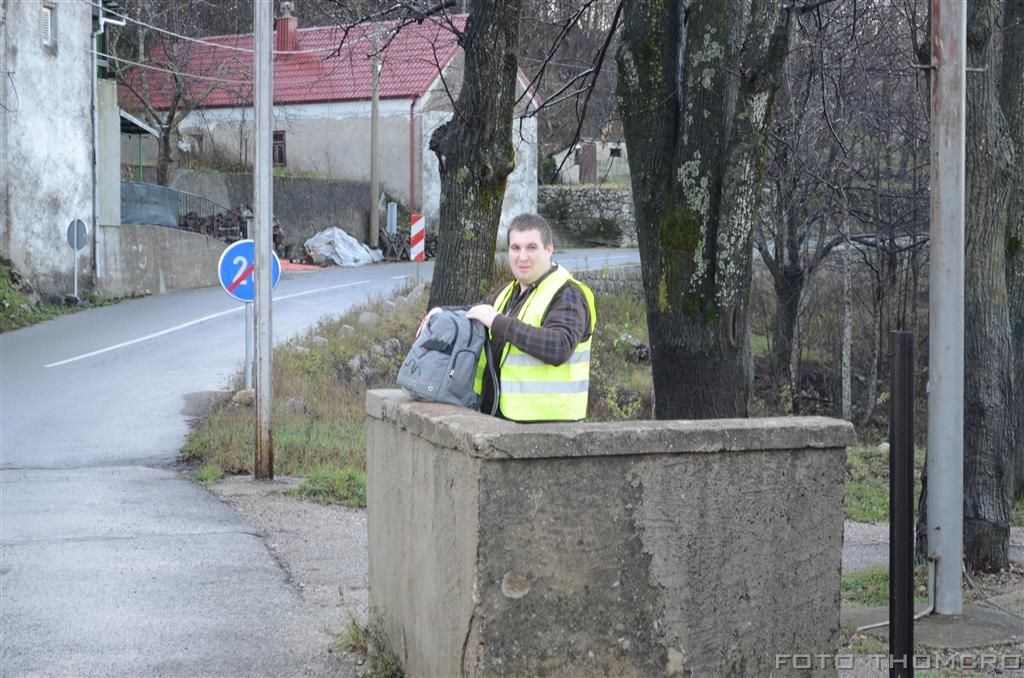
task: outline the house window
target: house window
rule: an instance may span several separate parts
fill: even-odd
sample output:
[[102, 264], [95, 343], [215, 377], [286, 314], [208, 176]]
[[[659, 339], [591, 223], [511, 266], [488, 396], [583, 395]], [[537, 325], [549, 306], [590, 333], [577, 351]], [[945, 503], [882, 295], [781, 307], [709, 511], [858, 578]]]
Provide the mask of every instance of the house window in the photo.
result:
[[273, 134], [273, 147], [272, 151], [273, 165], [276, 166], [286, 166], [286, 152], [285, 131], [275, 131]]
[[44, 46], [50, 47], [54, 46], [56, 39], [56, 26], [54, 10], [56, 5], [50, 3], [46, 3], [40, 8], [39, 27], [39, 33], [41, 41]]
[[610, 158], [622, 158], [621, 148], [617, 147], [612, 147], [610, 150]]

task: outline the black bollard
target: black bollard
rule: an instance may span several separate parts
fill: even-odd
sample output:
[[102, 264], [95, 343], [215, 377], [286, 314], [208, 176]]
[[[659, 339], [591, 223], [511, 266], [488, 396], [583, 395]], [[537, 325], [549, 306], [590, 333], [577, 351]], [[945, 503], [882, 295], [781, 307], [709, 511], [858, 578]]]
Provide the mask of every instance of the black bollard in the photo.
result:
[[911, 332], [891, 332], [892, 371], [890, 409], [890, 521], [889, 576], [889, 646], [891, 678], [913, 676], [913, 617], [914, 613], [913, 554], [914, 535], [913, 510], [914, 406], [914, 338]]

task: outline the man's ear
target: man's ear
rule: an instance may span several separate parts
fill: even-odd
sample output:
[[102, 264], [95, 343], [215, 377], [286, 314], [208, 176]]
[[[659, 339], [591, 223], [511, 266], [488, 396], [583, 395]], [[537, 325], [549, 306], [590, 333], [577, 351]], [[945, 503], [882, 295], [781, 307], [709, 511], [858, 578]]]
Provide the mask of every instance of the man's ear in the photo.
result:
[[553, 255], [554, 249], [553, 243], [546, 245], [546, 251], [549, 256]]

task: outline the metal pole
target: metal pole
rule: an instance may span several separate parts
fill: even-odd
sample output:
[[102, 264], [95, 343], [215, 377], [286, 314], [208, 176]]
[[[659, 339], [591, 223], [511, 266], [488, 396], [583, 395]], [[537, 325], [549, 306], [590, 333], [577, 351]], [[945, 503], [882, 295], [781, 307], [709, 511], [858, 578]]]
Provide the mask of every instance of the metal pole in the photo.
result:
[[272, 98], [272, 24], [273, 0], [258, 0], [253, 4], [255, 36], [254, 64], [255, 84], [254, 112], [256, 143], [254, 174], [255, 266], [255, 355], [256, 442], [254, 474], [257, 479], [273, 479], [272, 403], [271, 362], [272, 340], [271, 307], [272, 275], [272, 133], [273, 121]]
[[253, 374], [253, 348], [254, 320], [253, 303], [245, 303], [245, 349], [244, 378], [245, 388], [248, 389], [252, 388]]
[[890, 677], [901, 678], [913, 675], [913, 618], [914, 614], [913, 563], [914, 523], [913, 512], [914, 400], [914, 345], [913, 334], [909, 332], [891, 332], [891, 353], [893, 357], [890, 408], [890, 528], [889, 551], [889, 654], [892, 659]]
[[377, 248], [379, 244], [379, 91], [380, 57], [378, 53], [379, 39], [375, 28], [372, 37], [373, 52], [372, 79], [370, 155], [370, 213], [368, 243], [371, 248]]
[[77, 302], [78, 298], [79, 256], [79, 249], [80, 245], [79, 240], [79, 231], [77, 219], [73, 224], [74, 234], [73, 256], [74, 258], [74, 274], [73, 295]]
[[961, 565], [963, 549], [963, 410], [964, 388], [964, 250], [965, 160], [966, 0], [931, 0], [932, 41], [931, 112], [931, 174], [929, 294], [930, 299], [928, 388], [927, 535], [929, 558], [935, 561], [935, 614], [958, 616], [963, 612]]

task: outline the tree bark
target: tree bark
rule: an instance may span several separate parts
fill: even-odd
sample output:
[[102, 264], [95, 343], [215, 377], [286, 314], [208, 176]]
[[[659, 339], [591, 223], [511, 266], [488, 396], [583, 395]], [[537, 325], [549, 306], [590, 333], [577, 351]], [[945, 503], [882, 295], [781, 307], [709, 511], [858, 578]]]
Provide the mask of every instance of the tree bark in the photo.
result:
[[1012, 506], [1013, 474], [1012, 431], [1012, 358], [1006, 267], [1006, 219], [1014, 149], [999, 102], [994, 33], [1002, 8], [1000, 0], [975, 0], [968, 5], [967, 63], [991, 68], [967, 75], [967, 153], [965, 347], [965, 375], [964, 554], [969, 565], [976, 570], [995, 571], [1008, 565], [1009, 520]]
[[441, 183], [440, 216], [438, 227], [437, 255], [430, 298], [430, 306], [467, 304], [483, 299], [491, 290], [496, 240], [508, 176], [514, 168], [512, 125], [515, 100], [521, 0], [479, 0], [474, 2], [461, 43], [465, 57], [464, 77], [453, 118], [436, 130], [429, 145], [439, 159]]
[[752, 233], [759, 204], [767, 128], [789, 39], [788, 14], [779, 4], [769, 2], [701, 0], [693, 2], [625, 0], [622, 38], [618, 54], [618, 94], [631, 167], [631, 178], [651, 344], [657, 419], [748, 416], [753, 370], [748, 328]]
[[1024, 79], [1021, 75], [1024, 71], [1024, 0], [1006, 0], [1003, 21], [1003, 59], [1000, 89], [1000, 102], [1015, 151], [1014, 178], [1010, 184], [1018, 189], [1011, 191], [1007, 211], [1006, 270], [1012, 340], [1014, 355], [1012, 412], [1015, 416], [1013, 446], [1015, 451], [1014, 464], [1015, 469], [1014, 496], [1024, 498], [1024, 191], [1019, 189], [1024, 186]]

